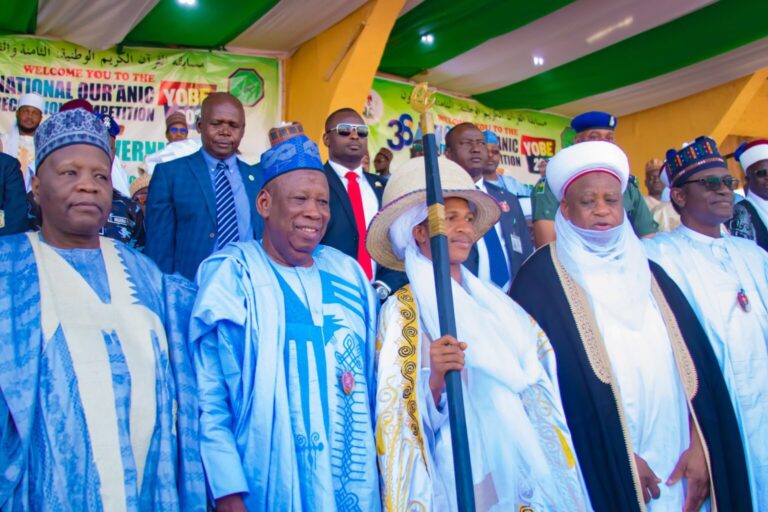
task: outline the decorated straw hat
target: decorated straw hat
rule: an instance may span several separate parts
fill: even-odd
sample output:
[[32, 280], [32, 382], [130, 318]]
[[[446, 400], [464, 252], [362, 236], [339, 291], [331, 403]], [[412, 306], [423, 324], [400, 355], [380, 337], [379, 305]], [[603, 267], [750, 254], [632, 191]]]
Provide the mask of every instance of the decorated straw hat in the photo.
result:
[[[382, 208], [373, 219], [368, 229], [366, 243], [369, 254], [379, 263], [394, 270], [404, 270], [404, 263], [393, 251], [389, 235], [389, 228], [404, 212], [420, 204], [426, 205], [425, 159], [421, 157], [411, 159], [396, 168], [389, 179], [383, 193]], [[444, 198], [457, 197], [467, 200], [475, 209], [475, 241], [482, 237], [499, 219], [500, 209], [495, 199], [475, 187], [473, 180], [458, 164], [441, 156], [438, 160]]]
[[136, 193], [145, 188], [148, 188], [151, 180], [151, 174], [145, 173], [140, 175], [133, 180], [130, 185], [130, 193], [132, 199], [136, 194]]

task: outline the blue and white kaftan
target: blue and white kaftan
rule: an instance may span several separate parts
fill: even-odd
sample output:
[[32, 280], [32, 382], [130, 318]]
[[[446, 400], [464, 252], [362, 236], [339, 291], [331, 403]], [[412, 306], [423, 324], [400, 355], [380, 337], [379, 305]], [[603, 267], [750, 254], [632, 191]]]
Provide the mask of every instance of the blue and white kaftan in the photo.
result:
[[314, 511], [374, 511], [380, 508], [379, 487], [372, 422], [373, 374], [377, 301], [365, 275], [354, 260], [329, 247], [319, 246], [313, 255], [314, 265], [305, 268], [283, 267], [272, 261], [258, 242], [235, 243], [205, 260], [196, 276], [201, 288], [193, 312], [191, 333], [200, 397], [203, 462], [214, 499], [241, 492], [248, 510]]
[[[675, 230], [644, 241], [649, 258], [659, 264], [680, 288], [688, 300], [705, 330], [712, 345], [729, 391], [741, 432], [747, 460], [754, 510], [768, 510], [768, 254], [752, 241], [726, 235], [719, 238], [711, 238], [681, 225]], [[743, 308], [739, 303], [740, 292], [749, 300], [749, 307]]]
[[185, 335], [195, 291], [193, 285], [179, 276], [164, 276], [150, 260], [114, 240], [100, 238], [100, 248], [63, 250], [46, 245], [37, 232], [0, 239], [0, 412], [0, 510], [176, 511], [205, 510], [205, 487], [199, 451], [194, 381]]

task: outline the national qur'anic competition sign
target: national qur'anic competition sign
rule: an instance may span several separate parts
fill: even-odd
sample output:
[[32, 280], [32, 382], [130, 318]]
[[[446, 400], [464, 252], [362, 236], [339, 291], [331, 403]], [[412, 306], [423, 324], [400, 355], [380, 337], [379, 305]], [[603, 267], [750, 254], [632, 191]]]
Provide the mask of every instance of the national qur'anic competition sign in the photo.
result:
[[[533, 111], [521, 110], [501, 112], [489, 108], [473, 100], [436, 93], [433, 110], [436, 124], [435, 132], [441, 154], [445, 148], [445, 135], [450, 128], [462, 122], [472, 122], [482, 130], [493, 130], [500, 139], [501, 161], [500, 165], [506, 173], [527, 184], [533, 185], [540, 177], [541, 168], [559, 149], [572, 143], [573, 133], [570, 127], [570, 119], [557, 115]], [[393, 168], [409, 158], [411, 146], [421, 136], [418, 132], [418, 115], [408, 103], [414, 85], [381, 78], [376, 78], [362, 114], [371, 128], [368, 144], [371, 160], [380, 148], [385, 147], [394, 152]]]
[[144, 157], [165, 147], [165, 116], [176, 110], [185, 112], [190, 129], [190, 138], [200, 138], [194, 127], [203, 99], [213, 91], [229, 91], [244, 104], [246, 119], [245, 136], [241, 144], [242, 159], [254, 164], [262, 152], [269, 148], [267, 133], [279, 120], [279, 65], [276, 59], [203, 51], [187, 51], [168, 49], [132, 49], [93, 51], [65, 42], [13, 36], [0, 37], [0, 131], [7, 132], [15, 120], [15, 112], [18, 99], [23, 93], [34, 92], [45, 98], [45, 117], [58, 111], [63, 103], [76, 98], [86, 99], [94, 105], [95, 111], [112, 115], [122, 128], [116, 144], [116, 152], [130, 176], [135, 175]]

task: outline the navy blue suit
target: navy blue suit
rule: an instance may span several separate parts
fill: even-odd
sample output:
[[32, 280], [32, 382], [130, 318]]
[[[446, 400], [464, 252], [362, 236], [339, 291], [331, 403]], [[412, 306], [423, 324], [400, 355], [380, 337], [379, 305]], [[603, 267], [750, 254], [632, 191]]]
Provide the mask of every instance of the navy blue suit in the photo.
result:
[[2, 211], [3, 221], [0, 225], [0, 235], [9, 235], [23, 232], [29, 229], [29, 223], [27, 215], [28, 205], [27, 196], [19, 161], [15, 158], [4, 153], [0, 153], [0, 211]]
[[[326, 163], [325, 172], [328, 181], [330, 193], [330, 220], [321, 244], [333, 247], [353, 258], [357, 259], [359, 237], [351, 203], [345, 186], [330, 164]], [[375, 280], [380, 281], [388, 286], [392, 293], [408, 282], [404, 274], [378, 265]], [[368, 181], [375, 193], [380, 207], [385, 183], [379, 176], [364, 172], [363, 174]]]
[[[507, 254], [511, 280], [513, 280], [518, 271], [527, 258], [533, 253], [533, 247], [526, 220], [518, 199], [515, 195], [486, 181], [485, 185], [489, 195], [493, 197], [501, 206], [502, 211], [499, 221]], [[464, 265], [469, 270], [477, 276], [479, 265], [479, 254], [475, 244], [472, 249]], [[519, 237], [521, 251], [516, 251], [512, 239], [513, 235]]]
[[[209, 170], [202, 153], [199, 151], [191, 155], [157, 165], [151, 180], [147, 199], [145, 220], [146, 238], [145, 253], [156, 262], [161, 271], [168, 273], [177, 272], [193, 280], [199, 264], [215, 250], [217, 233], [216, 200]], [[260, 239], [263, 232], [263, 221], [255, 209], [255, 199], [263, 183], [263, 176], [259, 166], [251, 166], [238, 160], [240, 173], [248, 197], [254, 239]]]

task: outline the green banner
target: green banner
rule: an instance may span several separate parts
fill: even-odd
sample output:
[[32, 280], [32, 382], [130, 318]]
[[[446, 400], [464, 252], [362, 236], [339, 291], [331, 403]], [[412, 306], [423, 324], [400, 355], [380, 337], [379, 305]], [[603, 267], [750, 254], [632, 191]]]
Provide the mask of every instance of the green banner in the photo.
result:
[[228, 91], [240, 99], [244, 106], [246, 118], [246, 132], [240, 148], [244, 160], [252, 163], [258, 161], [259, 155], [269, 147], [267, 132], [279, 121], [280, 108], [279, 65], [276, 59], [203, 51], [156, 49], [130, 49], [93, 51], [65, 42], [13, 36], [0, 37], [0, 131], [7, 132], [15, 120], [15, 112], [18, 99], [23, 93], [34, 92], [44, 97], [46, 103], [44, 117], [57, 112], [63, 103], [76, 98], [86, 99], [94, 105], [96, 111], [112, 115], [123, 129], [117, 139], [117, 154], [129, 174], [135, 175], [145, 156], [165, 147], [165, 116], [176, 110], [184, 111], [190, 128], [190, 138], [200, 138], [194, 127], [204, 98], [213, 91]]
[[[573, 133], [569, 126], [570, 119], [557, 115], [525, 110], [500, 112], [486, 107], [474, 100], [459, 98], [439, 93], [434, 96], [436, 101], [432, 111], [435, 117], [437, 138], [441, 155], [444, 150], [444, 136], [450, 128], [462, 122], [472, 122], [482, 130], [492, 130], [499, 136], [501, 151], [501, 166], [504, 172], [527, 184], [534, 184], [540, 177], [540, 168], [558, 150], [572, 142]], [[414, 141], [421, 137], [418, 128], [418, 114], [408, 104], [413, 85], [377, 77], [369, 94], [363, 114], [371, 129], [368, 142], [371, 161], [382, 146], [388, 148], [394, 152], [393, 168], [410, 157], [410, 150]]]

